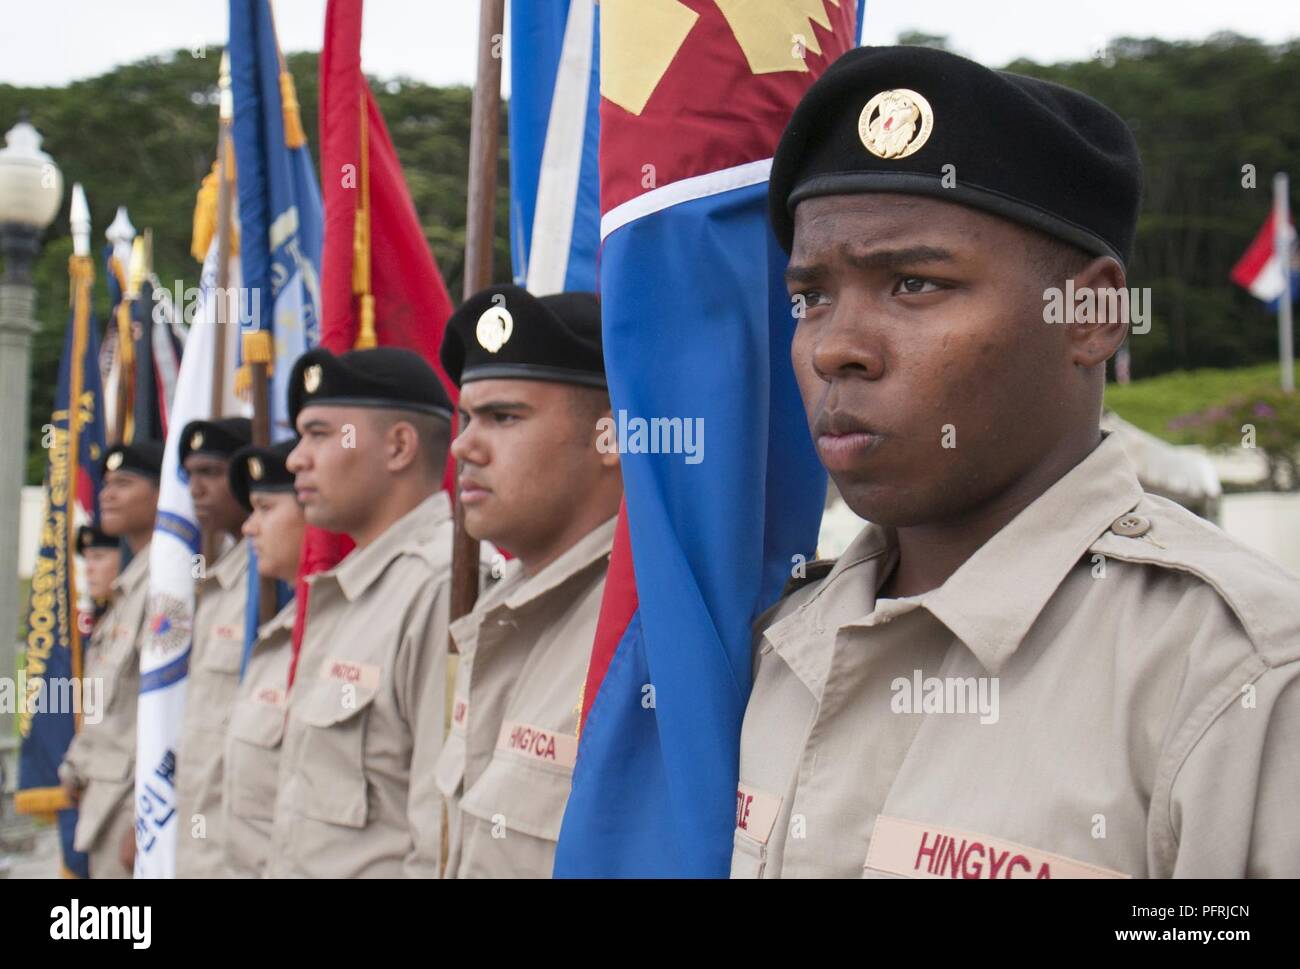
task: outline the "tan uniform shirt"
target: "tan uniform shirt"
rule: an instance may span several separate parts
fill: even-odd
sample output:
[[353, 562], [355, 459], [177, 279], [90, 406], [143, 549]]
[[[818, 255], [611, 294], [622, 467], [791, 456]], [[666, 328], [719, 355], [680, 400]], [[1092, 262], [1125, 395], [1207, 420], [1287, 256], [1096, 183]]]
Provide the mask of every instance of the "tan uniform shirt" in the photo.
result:
[[243, 539], [228, 550], [198, 583], [182, 725], [176, 756], [176, 795], [177, 801], [176, 876], [182, 878], [220, 878], [225, 872], [223, 813], [221, 799], [225, 735], [238, 686], [244, 645], [245, 612], [247, 599], [248, 542]]
[[293, 633], [297, 602], [291, 600], [279, 614], [261, 627], [233, 706], [225, 745], [222, 802], [227, 873], [234, 877], [262, 877], [271, 852], [272, 825], [281, 748], [287, 705], [288, 677], [291, 663]]
[[449, 836], [448, 877], [550, 878], [576, 754], [579, 707], [602, 597], [615, 524], [613, 519], [599, 526], [539, 573], [528, 578], [517, 560], [508, 563], [500, 583], [486, 593], [472, 613], [452, 624], [459, 657], [450, 734], [437, 768], [439, 788], [447, 800]]
[[1300, 876], [1300, 580], [1170, 501], [1144, 494], [1117, 441], [1110, 438], [977, 551], [939, 588], [911, 598], [878, 601], [875, 594], [897, 561], [892, 530], [869, 525], [821, 582], [801, 588], [758, 622], [756, 678], [743, 725], [732, 877], [1223, 877]]
[[290, 697], [281, 758], [268, 874], [272, 877], [438, 877], [442, 821], [433, 769], [444, 738], [448, 609], [452, 520], [447, 493], [439, 491], [392, 525], [366, 548], [352, 551], [335, 569], [316, 575], [311, 586], [305, 634]]
[[61, 780], [72, 780], [83, 787], [74, 841], [75, 849], [89, 853], [91, 878], [131, 876], [118, 860], [121, 839], [134, 825], [133, 793], [136, 746], [136, 717], [140, 682], [139, 661], [142, 635], [146, 632], [146, 603], [149, 585], [149, 546], [140, 549], [112, 585], [111, 604], [96, 626], [87, 649], [86, 676], [102, 683], [102, 719], [93, 724], [88, 718], [70, 744], [59, 772]]

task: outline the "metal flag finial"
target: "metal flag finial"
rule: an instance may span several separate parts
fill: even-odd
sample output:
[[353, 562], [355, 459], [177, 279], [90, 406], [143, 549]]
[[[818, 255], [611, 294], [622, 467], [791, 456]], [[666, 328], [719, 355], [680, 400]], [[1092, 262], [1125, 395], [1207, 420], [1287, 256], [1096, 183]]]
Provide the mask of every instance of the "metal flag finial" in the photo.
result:
[[87, 258], [90, 254], [91, 217], [84, 190], [80, 182], [73, 185], [70, 207], [70, 223], [74, 244], [74, 255]]

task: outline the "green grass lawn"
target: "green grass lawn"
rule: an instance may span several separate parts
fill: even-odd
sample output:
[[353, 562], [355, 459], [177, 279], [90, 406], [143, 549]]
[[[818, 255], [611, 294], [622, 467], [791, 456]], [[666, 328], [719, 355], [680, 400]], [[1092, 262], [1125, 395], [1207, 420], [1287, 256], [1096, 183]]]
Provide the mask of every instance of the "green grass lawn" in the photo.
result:
[[1124, 419], [1148, 432], [1174, 443], [1188, 443], [1190, 438], [1187, 432], [1169, 430], [1168, 423], [1174, 418], [1203, 409], [1237, 395], [1245, 396], [1255, 392], [1274, 389], [1280, 386], [1280, 368], [1277, 363], [1230, 370], [1208, 369], [1175, 372], [1135, 381], [1125, 387], [1107, 383], [1104, 404]]

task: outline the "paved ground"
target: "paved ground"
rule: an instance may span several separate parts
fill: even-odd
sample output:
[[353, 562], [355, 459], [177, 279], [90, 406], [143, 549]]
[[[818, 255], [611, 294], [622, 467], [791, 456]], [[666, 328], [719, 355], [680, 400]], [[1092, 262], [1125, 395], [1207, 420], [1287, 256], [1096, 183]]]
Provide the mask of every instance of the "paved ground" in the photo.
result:
[[53, 825], [38, 825], [32, 819], [14, 815], [12, 808], [12, 799], [6, 795], [0, 808], [0, 878], [28, 879], [58, 877], [60, 864], [58, 833]]

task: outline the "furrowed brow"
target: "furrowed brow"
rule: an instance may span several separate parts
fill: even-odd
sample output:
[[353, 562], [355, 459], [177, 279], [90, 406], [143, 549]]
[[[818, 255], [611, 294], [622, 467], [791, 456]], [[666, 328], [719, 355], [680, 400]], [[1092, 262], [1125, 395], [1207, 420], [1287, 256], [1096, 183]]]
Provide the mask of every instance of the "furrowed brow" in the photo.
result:
[[843, 251], [843, 257], [852, 267], [864, 270], [883, 269], [897, 269], [927, 264], [951, 262], [955, 259], [951, 251], [938, 247], [924, 246], [914, 246], [905, 248], [862, 251]]

